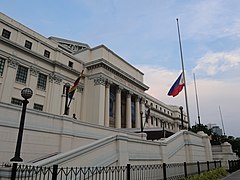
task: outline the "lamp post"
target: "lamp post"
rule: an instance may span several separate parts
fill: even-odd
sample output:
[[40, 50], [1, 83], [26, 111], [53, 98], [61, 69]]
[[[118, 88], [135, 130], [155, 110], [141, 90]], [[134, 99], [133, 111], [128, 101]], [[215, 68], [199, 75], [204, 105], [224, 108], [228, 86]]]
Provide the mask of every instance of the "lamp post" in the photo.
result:
[[141, 110], [140, 114], [141, 118], [141, 134], [143, 131], [143, 112]]
[[24, 99], [23, 101], [22, 99], [22, 104], [23, 104], [22, 108], [22, 112], [21, 117], [19, 128], [17, 142], [16, 146], [15, 155], [10, 161], [20, 162], [24, 161], [23, 160], [20, 156], [22, 141], [23, 132], [25, 119], [26, 110], [27, 104], [30, 102], [27, 99], [31, 98], [33, 94], [33, 91], [29, 88], [24, 88], [23, 90], [22, 88], [21, 95]]
[[167, 122], [163, 121], [162, 120], [163, 130], [163, 137], [164, 139], [166, 135], [165, 134], [165, 123]]
[[21, 92], [21, 96], [25, 99], [23, 100], [22, 101], [22, 105], [23, 103], [21, 117], [19, 128], [17, 142], [15, 152], [15, 156], [9, 161], [14, 162], [16, 163], [13, 163], [11, 178], [11, 180], [15, 180], [17, 167], [17, 162], [22, 162], [23, 160], [20, 156], [22, 141], [25, 118], [27, 104], [30, 102], [27, 99], [31, 98], [33, 94], [33, 91], [29, 88], [23, 88]]
[[183, 107], [181, 106], [178, 108], [180, 109], [181, 119], [181, 127], [182, 125], [181, 129], [183, 129], [184, 128], [183, 123]]
[[70, 87], [70, 84], [68, 83], [67, 82], [64, 86], [64, 87], [66, 91], [65, 90], [66, 94], [65, 106], [64, 111], [64, 115], [68, 115], [69, 113], [68, 100], [68, 95]]

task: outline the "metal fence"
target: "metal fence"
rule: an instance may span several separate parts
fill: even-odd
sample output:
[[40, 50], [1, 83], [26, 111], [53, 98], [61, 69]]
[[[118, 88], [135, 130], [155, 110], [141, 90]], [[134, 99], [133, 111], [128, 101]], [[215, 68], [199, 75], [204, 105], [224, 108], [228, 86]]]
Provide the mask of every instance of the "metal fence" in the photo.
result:
[[240, 160], [230, 160], [228, 161], [229, 169], [230, 174], [231, 173], [236, 171], [240, 169]]
[[19, 179], [26, 180], [174, 180], [181, 179], [213, 169], [221, 167], [221, 161], [214, 161], [212, 162], [180, 163], [169, 164], [163, 163], [164, 164], [146, 165], [134, 165], [120, 166], [98, 167], [70, 167], [72, 168], [64, 167], [58, 167], [58, 165], [54, 165], [51, 167], [39, 167], [23, 165], [16, 166], [16, 169], [12, 168], [12, 180]]

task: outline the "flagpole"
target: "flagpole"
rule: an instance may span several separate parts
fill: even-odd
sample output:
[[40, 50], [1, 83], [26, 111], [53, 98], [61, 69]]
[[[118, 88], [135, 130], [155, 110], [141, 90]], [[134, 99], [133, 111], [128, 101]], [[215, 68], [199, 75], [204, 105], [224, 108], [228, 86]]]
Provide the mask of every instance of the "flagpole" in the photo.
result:
[[178, 34], [179, 42], [180, 51], [181, 59], [182, 69], [183, 77], [185, 85], [184, 87], [185, 93], [185, 100], [187, 113], [188, 123], [188, 128], [190, 128], [190, 121], [189, 110], [188, 105], [187, 92], [186, 83], [187, 85], [186, 81], [184, 67], [183, 57], [182, 48], [180, 34], [178, 19], [178, 18], [176, 19], [177, 23]]
[[198, 123], [200, 126], [200, 115], [199, 108], [198, 99], [197, 90], [195, 77], [195, 73], [193, 73], [194, 81], [195, 88], [196, 100], [197, 107], [198, 119]]
[[222, 124], [224, 136], [225, 136], [225, 130], [223, 120], [222, 114], [220, 106], [219, 105], [219, 110]]

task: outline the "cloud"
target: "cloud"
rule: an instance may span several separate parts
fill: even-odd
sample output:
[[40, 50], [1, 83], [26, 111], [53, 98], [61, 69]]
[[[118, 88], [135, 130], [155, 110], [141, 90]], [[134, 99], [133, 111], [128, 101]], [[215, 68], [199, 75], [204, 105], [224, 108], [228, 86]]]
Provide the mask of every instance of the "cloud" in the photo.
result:
[[227, 52], [218, 52], [216, 53], [210, 52], [205, 55], [201, 58], [199, 60], [197, 63], [197, 64], [193, 70], [194, 72], [198, 72], [202, 74], [205, 73], [208, 75], [216, 75], [214, 74], [231, 71], [237, 70], [238, 72], [240, 68], [240, 49], [238, 50]]
[[[204, 79], [200, 79], [196, 78], [197, 89], [200, 111], [201, 123], [206, 124], [210, 123], [219, 125], [222, 129], [221, 119], [219, 113], [219, 106], [221, 106], [224, 121], [225, 129], [227, 135], [239, 136], [239, 130], [236, 126], [239, 121], [238, 108], [240, 105], [239, 93], [240, 91], [240, 77], [233, 77], [227, 81], [223, 80]], [[147, 93], [165, 103], [171, 105], [183, 106], [185, 109], [185, 100], [184, 91], [174, 98], [166, 95], [169, 89], [179, 75], [180, 72], [178, 71], [162, 68], [154, 66], [138, 65], [137, 66], [144, 74], [144, 83], [148, 85], [150, 88]], [[198, 122], [197, 117], [196, 96], [193, 79], [191, 78], [191, 74], [186, 73], [187, 81], [187, 87], [190, 117], [192, 125]], [[234, 63], [234, 57], [232, 61], [228, 60], [232, 63]], [[230, 55], [225, 57], [231, 57]]]

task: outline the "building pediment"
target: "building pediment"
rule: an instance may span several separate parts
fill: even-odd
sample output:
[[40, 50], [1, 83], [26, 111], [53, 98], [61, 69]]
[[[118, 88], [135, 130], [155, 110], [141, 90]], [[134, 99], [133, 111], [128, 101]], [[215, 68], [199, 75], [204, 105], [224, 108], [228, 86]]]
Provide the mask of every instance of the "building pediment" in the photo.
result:
[[75, 41], [64, 39], [56, 37], [49, 37], [49, 39], [54, 41], [58, 43], [60, 48], [72, 54], [76, 53], [86, 48], [89, 48], [89, 45]]

